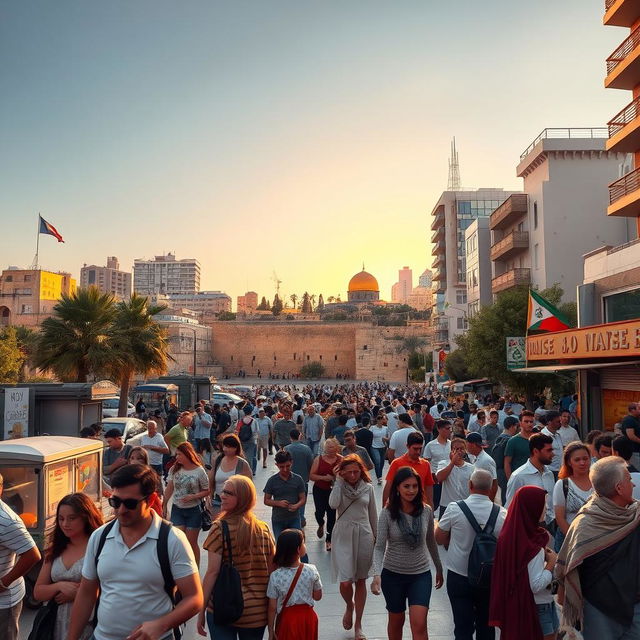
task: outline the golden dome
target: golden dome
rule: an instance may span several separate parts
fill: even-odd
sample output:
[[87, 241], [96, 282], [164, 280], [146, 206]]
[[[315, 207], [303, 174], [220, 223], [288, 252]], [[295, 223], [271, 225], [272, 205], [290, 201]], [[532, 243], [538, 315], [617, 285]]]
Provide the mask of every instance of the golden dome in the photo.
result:
[[365, 291], [370, 291], [379, 292], [379, 286], [375, 277], [364, 270], [353, 276], [350, 281], [348, 287], [348, 292]]

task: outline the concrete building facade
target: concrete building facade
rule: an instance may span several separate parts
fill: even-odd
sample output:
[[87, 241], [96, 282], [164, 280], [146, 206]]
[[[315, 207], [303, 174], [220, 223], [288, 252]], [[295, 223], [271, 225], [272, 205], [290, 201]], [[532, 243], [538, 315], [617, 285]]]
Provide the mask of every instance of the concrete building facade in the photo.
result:
[[481, 307], [492, 303], [493, 299], [491, 288], [492, 271], [490, 257], [491, 236], [489, 228], [489, 219], [484, 217], [476, 219], [466, 230], [465, 235], [466, 277], [467, 293], [468, 317], [472, 317], [478, 313]]
[[80, 287], [85, 288], [91, 286], [95, 286], [103, 293], [111, 293], [118, 300], [127, 300], [131, 297], [132, 289], [132, 274], [121, 270], [117, 257], [107, 257], [107, 262], [106, 266], [89, 265], [84, 265], [81, 270], [80, 277]]
[[237, 313], [243, 315], [251, 315], [255, 313], [258, 305], [258, 293], [251, 291], [237, 297]]
[[134, 259], [133, 284], [136, 293], [149, 296], [157, 294], [194, 294], [200, 290], [200, 263], [194, 258], [177, 260], [175, 254], [169, 253], [165, 255], [157, 256], [152, 260]]
[[153, 296], [153, 299], [159, 303], [167, 304], [171, 308], [185, 308], [193, 311], [201, 322], [210, 322], [216, 319], [217, 315], [222, 312], [230, 312], [232, 303], [231, 297], [225, 293], [220, 291], [199, 291], [194, 293], [179, 293]]
[[409, 298], [413, 289], [413, 283], [412, 270], [406, 266], [398, 271], [398, 282], [392, 286], [391, 296], [391, 300], [393, 303], [404, 304], [408, 304]]

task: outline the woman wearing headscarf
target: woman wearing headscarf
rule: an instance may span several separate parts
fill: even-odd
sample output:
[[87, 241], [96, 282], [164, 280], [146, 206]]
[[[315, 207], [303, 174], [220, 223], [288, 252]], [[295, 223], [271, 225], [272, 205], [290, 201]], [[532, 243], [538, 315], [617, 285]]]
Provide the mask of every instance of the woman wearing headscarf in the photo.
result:
[[517, 491], [511, 503], [498, 540], [492, 573], [489, 625], [500, 628], [502, 640], [555, 640], [559, 623], [551, 588], [556, 555], [549, 547], [551, 537], [542, 525], [546, 504], [546, 491], [536, 486], [524, 486]]

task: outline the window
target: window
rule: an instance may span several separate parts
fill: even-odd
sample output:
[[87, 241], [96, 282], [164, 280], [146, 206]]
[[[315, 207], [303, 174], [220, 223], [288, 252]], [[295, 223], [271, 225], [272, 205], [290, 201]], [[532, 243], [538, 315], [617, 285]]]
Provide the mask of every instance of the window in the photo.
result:
[[466, 330], [468, 324], [466, 316], [464, 317], [458, 317], [457, 320], [457, 328], [461, 330]]
[[462, 290], [457, 290], [456, 293], [456, 304], [466, 304], [467, 300], [467, 296], [466, 291]]
[[3, 466], [2, 471], [4, 480], [3, 501], [8, 504], [11, 509], [20, 516], [28, 529], [35, 529], [38, 525], [38, 507], [39, 479], [34, 467], [23, 467], [19, 466], [11, 467]]
[[22, 306], [21, 304], [21, 314], [29, 314], [33, 313], [32, 306], [32, 305], [23, 304]]
[[7, 275], [9, 276], [6, 276], [5, 281], [7, 282], [11, 282], [13, 281], [13, 277], [11, 275]]
[[30, 275], [32, 274], [26, 274], [24, 277], [24, 281], [27, 282], [31, 281], [32, 276]]
[[533, 207], [533, 223], [534, 229], [537, 229], [538, 225], [538, 211], [537, 202], [534, 202]]
[[[363, 347], [363, 350], [367, 350], [368, 349], [368, 345], [365, 344]], [[337, 355], [336, 358], [337, 360]]]
[[640, 315], [640, 288], [635, 290], [618, 293], [604, 297], [605, 322], [612, 322], [637, 319]]
[[[335, 362], [336, 361], [338, 360], [338, 356], [336, 354], [334, 357]], [[366, 349], [366, 344], [365, 347]]]
[[535, 269], [539, 269], [539, 245], [537, 242], [534, 246], [534, 265]]
[[322, 355], [319, 355], [319, 359], [321, 362], [322, 358]]
[[293, 356], [293, 360], [296, 360], [296, 354], [294, 351]]

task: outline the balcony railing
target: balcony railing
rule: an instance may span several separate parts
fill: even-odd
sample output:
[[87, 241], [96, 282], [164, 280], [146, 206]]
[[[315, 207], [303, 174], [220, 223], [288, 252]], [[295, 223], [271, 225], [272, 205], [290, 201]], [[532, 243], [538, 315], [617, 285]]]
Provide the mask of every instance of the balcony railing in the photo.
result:
[[516, 268], [492, 279], [492, 291], [495, 293], [520, 285], [525, 285], [530, 283], [530, 269], [526, 268]]
[[629, 104], [608, 123], [609, 137], [611, 138], [624, 128], [628, 124], [634, 120], [637, 119], [640, 114], [640, 96]]
[[501, 240], [491, 246], [490, 256], [491, 260], [497, 260], [505, 254], [516, 249], [526, 249], [529, 245], [529, 232], [513, 231]]
[[441, 226], [432, 234], [431, 238], [431, 242], [435, 244], [438, 240], [444, 238], [445, 226]]
[[638, 168], [625, 175], [625, 176], [609, 185], [610, 204], [613, 204], [625, 196], [640, 189], [640, 168]]
[[607, 58], [607, 74], [609, 74], [635, 50], [640, 44], [640, 26], [635, 29], [625, 41]]
[[531, 152], [539, 142], [545, 139], [558, 139], [577, 138], [581, 139], [596, 138], [608, 138], [608, 133], [607, 128], [550, 128], [544, 129], [521, 155], [520, 158], [521, 162]]
[[527, 213], [528, 209], [528, 198], [527, 194], [513, 194], [490, 215], [490, 229], [493, 230], [499, 228], [513, 213], [522, 214]]

